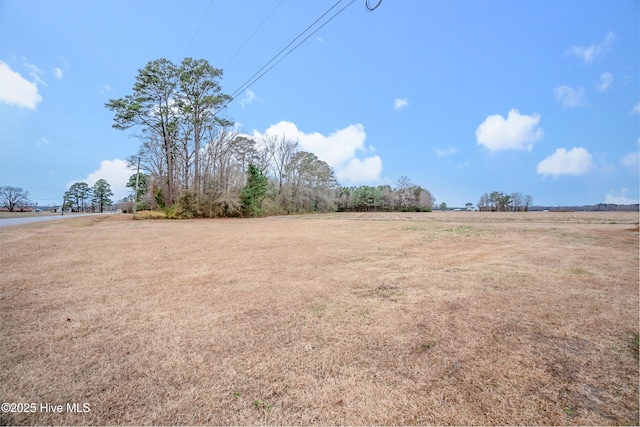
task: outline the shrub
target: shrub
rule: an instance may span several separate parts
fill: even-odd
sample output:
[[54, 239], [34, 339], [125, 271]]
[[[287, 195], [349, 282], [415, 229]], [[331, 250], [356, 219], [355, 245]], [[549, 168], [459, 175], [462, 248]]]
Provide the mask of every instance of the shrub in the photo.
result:
[[271, 198], [267, 197], [262, 202], [262, 208], [265, 216], [282, 215], [287, 214], [278, 203]]
[[190, 190], [184, 190], [179, 196], [176, 203], [170, 207], [164, 210], [168, 219], [191, 219], [196, 216], [197, 210], [196, 196], [194, 192]]

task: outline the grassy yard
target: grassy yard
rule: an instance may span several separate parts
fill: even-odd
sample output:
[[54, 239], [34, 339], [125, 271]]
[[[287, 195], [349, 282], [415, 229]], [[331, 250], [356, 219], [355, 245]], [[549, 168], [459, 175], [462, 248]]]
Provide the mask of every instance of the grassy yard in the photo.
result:
[[49, 216], [60, 215], [60, 213], [53, 213], [49, 211], [44, 211], [42, 212], [0, 212], [0, 219], [21, 218], [28, 217], [45, 216]]
[[[179, 221], [159, 220], [134, 221], [127, 215], [84, 217], [66, 221], [0, 228], [0, 401], [37, 404], [35, 413], [0, 413], [0, 424], [168, 424], [423, 425], [427, 424], [638, 425], [639, 246], [637, 213], [502, 213], [444, 212], [440, 213], [356, 213], [259, 218]], [[62, 414], [40, 404], [62, 405]], [[89, 412], [69, 412], [67, 404]]]

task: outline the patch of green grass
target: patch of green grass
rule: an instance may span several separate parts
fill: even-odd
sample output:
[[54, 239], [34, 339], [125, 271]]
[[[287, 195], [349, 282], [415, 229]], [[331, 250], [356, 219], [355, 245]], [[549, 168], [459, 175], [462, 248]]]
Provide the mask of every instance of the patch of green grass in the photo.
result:
[[235, 396], [233, 397], [237, 399], [241, 397], [242, 393], [238, 391], [235, 391], [233, 395]]
[[571, 405], [570, 405], [563, 408], [563, 412], [569, 416], [574, 416], [575, 414], [575, 408]]
[[595, 274], [583, 268], [574, 268], [570, 270], [573, 274], [580, 275], [593, 275]]
[[320, 317], [324, 316], [324, 313], [325, 315], [327, 309], [327, 305], [325, 304], [320, 304], [312, 307], [312, 312], [315, 316]]
[[273, 405], [263, 400], [259, 399], [255, 400], [253, 402], [254, 407], [258, 408], [259, 409], [265, 409], [266, 411], [270, 411], [273, 407]]
[[417, 353], [421, 354], [426, 352], [433, 348], [434, 344], [435, 343], [429, 342], [420, 342], [414, 347], [414, 351]]

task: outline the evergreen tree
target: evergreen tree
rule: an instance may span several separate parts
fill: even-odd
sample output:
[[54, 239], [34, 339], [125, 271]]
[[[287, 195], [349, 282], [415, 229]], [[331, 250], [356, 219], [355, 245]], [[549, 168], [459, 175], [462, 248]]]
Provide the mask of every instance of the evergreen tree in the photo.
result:
[[72, 184], [68, 191], [65, 193], [64, 198], [68, 202], [66, 206], [78, 212], [85, 212], [86, 203], [91, 199], [91, 189], [86, 182], [77, 182]]
[[267, 179], [257, 166], [251, 164], [249, 165], [247, 182], [241, 193], [241, 202], [243, 214], [245, 216], [254, 217], [263, 215], [262, 203], [266, 194], [268, 182]]
[[105, 206], [111, 206], [113, 203], [110, 197], [113, 196], [110, 185], [105, 179], [99, 179], [94, 185], [92, 189], [93, 196], [92, 200], [93, 204], [97, 207], [98, 211], [102, 213]]
[[[132, 201], [136, 200], [141, 201], [143, 196], [146, 195], [149, 189], [150, 179], [149, 175], [142, 173], [138, 173], [140, 174], [135, 174], [131, 175], [127, 184], [126, 183], [126, 187], [131, 188], [134, 193], [132, 197]], [[136, 181], [136, 176], [138, 175], [138, 179], [137, 198], [135, 193]]]

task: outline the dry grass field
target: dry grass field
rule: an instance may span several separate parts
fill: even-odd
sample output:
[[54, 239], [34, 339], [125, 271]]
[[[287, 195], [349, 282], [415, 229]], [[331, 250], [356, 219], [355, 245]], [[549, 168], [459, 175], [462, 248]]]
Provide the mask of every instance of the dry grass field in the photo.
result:
[[[638, 213], [442, 213], [354, 213], [244, 219], [176, 221], [162, 220], [133, 221], [129, 215], [99, 216], [0, 228], [0, 401], [38, 404], [35, 413], [0, 413], [0, 424], [111, 425], [187, 424], [404, 425], [639, 425], [638, 364], [639, 298]], [[87, 404], [84, 414], [67, 411], [67, 403]], [[49, 412], [40, 404], [63, 405], [62, 413]]]
[[27, 217], [50, 216], [60, 216], [60, 213], [53, 213], [49, 211], [42, 212], [0, 212], [0, 219], [23, 218]]

